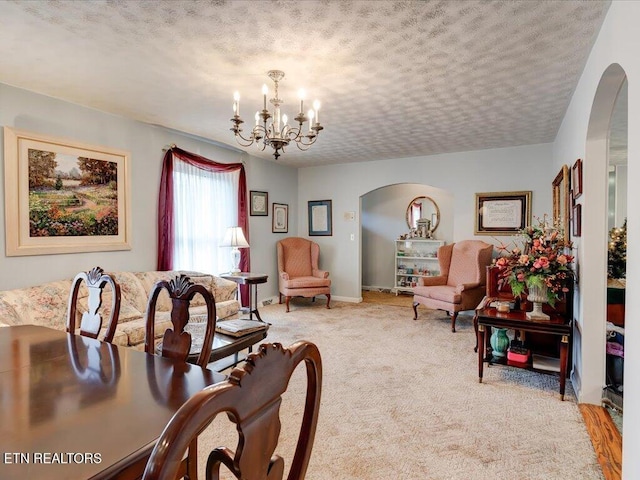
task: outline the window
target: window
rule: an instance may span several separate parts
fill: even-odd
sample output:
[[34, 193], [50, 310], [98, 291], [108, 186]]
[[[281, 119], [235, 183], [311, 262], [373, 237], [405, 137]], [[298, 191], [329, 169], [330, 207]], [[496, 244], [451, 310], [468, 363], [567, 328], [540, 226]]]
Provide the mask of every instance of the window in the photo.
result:
[[[231, 256], [228, 248], [219, 248], [228, 227], [239, 226], [243, 228], [245, 235], [249, 240], [248, 229], [246, 174], [242, 163], [218, 163], [172, 145], [165, 154], [160, 185], [158, 215], [158, 270], [194, 270], [216, 275], [231, 269]], [[249, 249], [242, 249], [240, 266], [245, 272], [250, 270]], [[242, 290], [243, 302], [247, 294], [246, 289]]]
[[236, 225], [238, 216], [237, 207], [239, 171], [224, 173], [203, 170], [178, 160], [174, 165], [173, 177], [174, 185], [174, 227], [175, 231], [174, 256], [174, 269], [199, 271], [214, 274], [228, 271], [232, 268], [228, 248], [219, 248], [227, 227]]

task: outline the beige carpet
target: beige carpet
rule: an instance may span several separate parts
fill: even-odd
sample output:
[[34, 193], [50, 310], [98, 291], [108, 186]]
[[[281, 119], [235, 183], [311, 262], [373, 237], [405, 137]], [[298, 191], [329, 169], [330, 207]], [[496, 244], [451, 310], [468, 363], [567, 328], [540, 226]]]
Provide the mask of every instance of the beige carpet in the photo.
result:
[[[471, 317], [461, 314], [458, 320], [458, 333], [451, 333], [447, 314], [421, 308], [419, 320], [413, 322], [411, 308], [366, 303], [356, 304], [333, 302], [330, 310], [304, 299], [293, 299], [290, 314], [284, 313], [284, 305], [273, 304], [260, 309], [263, 319], [272, 324], [267, 340], [289, 344], [301, 338], [315, 342], [322, 353], [324, 370], [322, 403], [316, 439], [307, 476], [307, 480], [387, 479], [391, 480], [452, 479], [468, 480], [499, 479], [599, 479], [603, 478], [570, 385], [564, 403], [559, 400], [557, 377], [499, 366], [485, 368], [484, 383], [478, 383]], [[297, 369], [282, 406], [282, 436], [277, 451], [289, 462], [301, 416], [306, 380], [303, 369]], [[204, 432], [200, 442], [200, 462], [206, 462], [207, 449], [222, 444], [235, 447], [229, 440], [235, 432], [226, 419], [219, 418]]]

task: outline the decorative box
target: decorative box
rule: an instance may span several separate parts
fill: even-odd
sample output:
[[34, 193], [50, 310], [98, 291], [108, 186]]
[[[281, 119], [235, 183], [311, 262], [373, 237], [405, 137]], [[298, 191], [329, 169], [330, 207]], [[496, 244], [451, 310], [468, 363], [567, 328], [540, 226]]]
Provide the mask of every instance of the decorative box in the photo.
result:
[[510, 361], [525, 364], [523, 363], [528, 363], [529, 359], [530, 352], [528, 349], [520, 348], [510, 348], [507, 353], [507, 359]]

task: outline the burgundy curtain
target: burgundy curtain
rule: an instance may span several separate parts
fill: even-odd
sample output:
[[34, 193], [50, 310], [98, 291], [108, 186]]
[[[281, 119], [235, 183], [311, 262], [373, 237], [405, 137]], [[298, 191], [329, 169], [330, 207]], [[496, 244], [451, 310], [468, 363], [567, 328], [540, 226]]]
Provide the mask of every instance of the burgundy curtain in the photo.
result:
[[[243, 229], [246, 238], [249, 243], [249, 238], [247, 208], [247, 195], [246, 174], [242, 163], [227, 164], [214, 162], [202, 156], [185, 151], [173, 145], [164, 155], [159, 194], [158, 231], [158, 251], [157, 268], [161, 271], [173, 270], [174, 229], [173, 206], [174, 199], [173, 194], [173, 165], [175, 160], [182, 161], [200, 169], [219, 173], [240, 171], [239, 177], [238, 200], [238, 214], [237, 225]], [[248, 248], [240, 249], [241, 253], [240, 269], [246, 272], [250, 271], [250, 257]], [[241, 285], [242, 306], [248, 306], [248, 285]]]

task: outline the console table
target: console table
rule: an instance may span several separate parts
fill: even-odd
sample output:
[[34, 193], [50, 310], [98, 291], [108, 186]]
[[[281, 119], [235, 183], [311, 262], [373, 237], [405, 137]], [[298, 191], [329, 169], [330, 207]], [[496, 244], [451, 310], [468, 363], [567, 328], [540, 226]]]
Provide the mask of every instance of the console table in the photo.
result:
[[492, 327], [517, 330], [521, 332], [531, 332], [551, 335], [560, 337], [560, 369], [559, 376], [561, 401], [564, 399], [568, 359], [568, 348], [572, 333], [572, 323], [565, 316], [558, 313], [551, 313], [549, 320], [526, 319], [526, 312], [518, 310], [513, 310], [507, 313], [502, 313], [491, 307], [487, 307], [478, 311], [477, 321], [478, 325], [478, 364], [479, 382], [482, 383], [484, 362], [491, 364], [504, 364], [541, 372], [543, 371], [532, 367], [531, 362], [524, 365], [512, 365], [504, 358], [497, 358], [487, 354], [488, 335]]
[[[262, 321], [259, 313], [257, 309], [257, 284], [267, 283], [268, 275], [264, 274], [259, 274], [247, 272], [240, 272], [236, 273], [231, 273], [221, 274], [220, 277], [229, 280], [236, 282], [238, 284], [245, 284], [249, 285], [249, 319], [253, 320], [254, 313], [258, 321]], [[238, 298], [240, 297], [240, 293], [238, 289]]]

